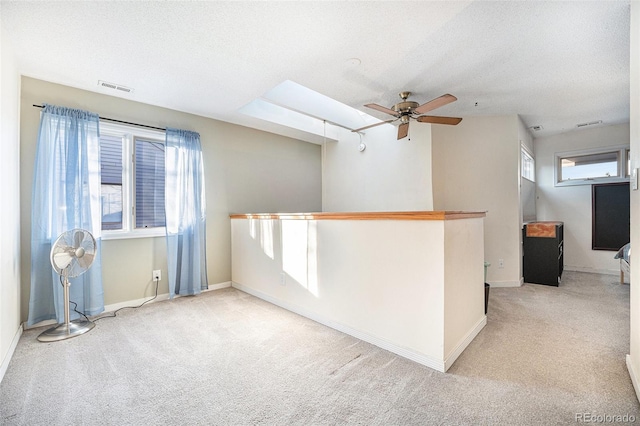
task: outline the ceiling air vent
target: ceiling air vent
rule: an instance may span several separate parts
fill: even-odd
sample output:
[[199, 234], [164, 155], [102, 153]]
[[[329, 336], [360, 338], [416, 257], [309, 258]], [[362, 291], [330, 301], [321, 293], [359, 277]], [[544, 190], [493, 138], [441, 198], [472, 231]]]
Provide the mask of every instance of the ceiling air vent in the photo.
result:
[[131, 88], [124, 86], [99, 80], [98, 83], [99, 86], [105, 88], [115, 90], [126, 93], [132, 93], [134, 90]]
[[577, 128], [581, 128], [595, 125], [602, 124], [602, 120], [597, 120], [599, 121], [595, 121], [583, 123], [577, 124]]
[[529, 127], [530, 130], [536, 132], [542, 130], [543, 130], [543, 126], [541, 125], [537, 125]]

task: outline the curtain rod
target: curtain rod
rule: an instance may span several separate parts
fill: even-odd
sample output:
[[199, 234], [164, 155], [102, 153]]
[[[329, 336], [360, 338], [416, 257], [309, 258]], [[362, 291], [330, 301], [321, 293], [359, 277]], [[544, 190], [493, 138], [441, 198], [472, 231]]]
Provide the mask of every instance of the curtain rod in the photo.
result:
[[[163, 131], [166, 131], [166, 128], [162, 128], [148, 125], [131, 122], [120, 120], [104, 117], [99, 116], [99, 119], [102, 120], [118, 123], [131, 125], [145, 128]], [[33, 104], [32, 106], [35, 107], [43, 109], [45, 107], [42, 105]]]

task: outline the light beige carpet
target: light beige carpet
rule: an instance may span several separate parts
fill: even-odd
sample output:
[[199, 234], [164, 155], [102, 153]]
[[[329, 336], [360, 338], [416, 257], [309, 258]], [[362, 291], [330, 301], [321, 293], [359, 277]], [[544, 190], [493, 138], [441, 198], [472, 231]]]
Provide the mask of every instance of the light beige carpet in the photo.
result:
[[640, 409], [624, 362], [629, 347], [629, 286], [618, 284], [616, 276], [566, 272], [560, 288], [530, 284], [519, 288], [491, 288], [488, 323], [447, 373], [440, 373], [279, 308], [231, 288], [119, 312], [117, 318], [100, 320], [90, 333], [64, 342], [37, 343], [38, 329], [24, 332], [0, 388], [0, 425], [334, 425], [539, 425], [576, 424], [576, 415], [633, 416], [640, 423]]

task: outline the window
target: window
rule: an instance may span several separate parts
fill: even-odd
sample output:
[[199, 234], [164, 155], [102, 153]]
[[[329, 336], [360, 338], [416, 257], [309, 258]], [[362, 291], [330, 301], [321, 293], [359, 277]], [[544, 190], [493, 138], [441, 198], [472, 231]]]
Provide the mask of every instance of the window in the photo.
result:
[[535, 183], [535, 161], [532, 155], [524, 145], [521, 145], [521, 177], [529, 180]]
[[628, 180], [628, 167], [629, 149], [626, 147], [615, 147], [599, 149], [576, 151], [561, 153], [556, 154], [556, 177], [555, 186], [595, 184], [593, 183], [604, 183], [623, 182]]
[[164, 133], [134, 127], [101, 122], [100, 151], [101, 174], [102, 226], [104, 239], [161, 236], [165, 234], [165, 208], [164, 204], [165, 164], [165, 156]]
[[164, 143], [151, 140], [135, 138], [135, 145], [135, 210], [135, 228], [152, 228], [165, 226], [165, 148]]
[[122, 229], [123, 189], [122, 139], [111, 136], [101, 136], [100, 141], [101, 189], [102, 211], [102, 230], [113, 230]]

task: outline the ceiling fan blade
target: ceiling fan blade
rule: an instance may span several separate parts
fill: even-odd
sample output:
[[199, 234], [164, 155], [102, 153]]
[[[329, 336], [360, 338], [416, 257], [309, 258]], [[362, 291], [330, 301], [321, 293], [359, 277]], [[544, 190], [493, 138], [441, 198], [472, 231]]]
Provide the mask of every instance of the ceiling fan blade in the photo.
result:
[[445, 94], [426, 103], [419, 106], [412, 111], [416, 114], [421, 114], [435, 109], [443, 106], [452, 102], [456, 101], [457, 99], [456, 97], [450, 94]]
[[377, 123], [360, 128], [352, 130], [352, 132], [357, 132], [374, 127], [384, 124], [390, 123], [396, 121], [396, 119], [393, 119], [389, 120]]
[[426, 123], [441, 124], [451, 125], [455, 125], [459, 124], [462, 120], [462, 118], [452, 117], [428, 116], [417, 116], [417, 121]]
[[382, 112], [395, 116], [399, 116], [398, 112], [395, 111], [391, 109], [375, 104], [367, 104], [363, 106]]
[[399, 140], [403, 138], [407, 137], [409, 128], [409, 123], [403, 123], [398, 126], [398, 135], [397, 139]]

